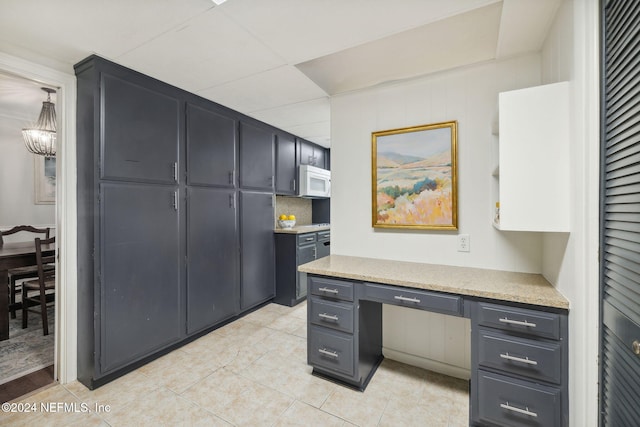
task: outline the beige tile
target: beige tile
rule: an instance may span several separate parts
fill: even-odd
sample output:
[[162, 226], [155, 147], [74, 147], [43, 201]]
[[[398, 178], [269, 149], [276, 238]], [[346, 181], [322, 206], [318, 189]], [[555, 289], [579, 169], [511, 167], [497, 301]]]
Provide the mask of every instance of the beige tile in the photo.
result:
[[221, 366], [213, 359], [201, 354], [189, 354], [178, 349], [138, 369], [138, 371], [153, 380], [158, 384], [176, 392], [180, 393], [189, 387], [212, 373]]
[[104, 415], [105, 420], [113, 427], [134, 425], [139, 426], [229, 426], [231, 425], [202, 408], [166, 389], [158, 389], [131, 402], [127, 405]]
[[307, 327], [306, 322], [301, 326], [299, 327], [295, 330], [290, 333], [306, 340], [307, 336]]
[[337, 387], [327, 399], [320, 409], [333, 415], [360, 426], [374, 426], [378, 424], [383, 414], [389, 399], [389, 397], [383, 394], [365, 393], [351, 390], [344, 387]]
[[212, 374], [201, 381], [195, 384], [181, 394], [181, 396], [205, 409], [217, 414], [227, 405], [242, 394], [256, 385], [256, 383], [227, 369], [223, 368], [216, 371]]
[[243, 393], [226, 404], [224, 408], [215, 412], [215, 414], [237, 426], [272, 426], [278, 419], [293, 403], [294, 399], [275, 390], [254, 383], [252, 387], [250, 387]]
[[117, 410], [130, 402], [159, 388], [161, 386], [150, 378], [137, 371], [134, 371], [94, 390], [90, 390], [80, 383], [76, 382], [64, 386], [80, 400], [86, 402], [91, 406], [97, 405], [109, 405], [113, 410]]
[[305, 427], [340, 427], [344, 425], [344, 420], [329, 414], [299, 401], [295, 401], [276, 422], [275, 427], [292, 427], [296, 426]]
[[276, 319], [272, 322], [267, 325], [267, 327], [288, 333], [292, 333], [294, 331], [298, 329], [306, 324], [306, 320], [291, 316], [284, 316]]

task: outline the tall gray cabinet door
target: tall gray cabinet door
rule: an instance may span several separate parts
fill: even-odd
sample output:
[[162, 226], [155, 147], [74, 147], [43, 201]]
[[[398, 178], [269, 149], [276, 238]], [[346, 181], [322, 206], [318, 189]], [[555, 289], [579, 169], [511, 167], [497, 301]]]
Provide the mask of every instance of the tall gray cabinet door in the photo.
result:
[[176, 198], [176, 187], [152, 185], [102, 183], [100, 187], [101, 211], [101, 258], [100, 287], [101, 369], [103, 373], [114, 370], [179, 340], [181, 336], [181, 305], [179, 215], [174, 205]]
[[102, 82], [103, 119], [101, 131], [102, 153], [101, 178], [166, 183], [174, 183], [177, 179], [178, 145], [180, 130], [179, 120], [180, 106], [179, 100], [157, 91], [103, 73]]
[[273, 146], [274, 135], [270, 130], [261, 128], [242, 122], [240, 124], [240, 187], [268, 190], [272, 190], [274, 186], [274, 144]]
[[187, 103], [187, 160], [188, 184], [196, 184], [234, 187], [235, 175], [237, 123], [235, 119]]
[[272, 194], [266, 193], [240, 191], [241, 225], [241, 310], [247, 309], [271, 298], [275, 295], [275, 258], [273, 198]]
[[276, 136], [276, 194], [293, 195], [297, 194], [297, 174], [296, 151], [296, 141], [294, 137], [280, 134]]
[[190, 334], [237, 314], [239, 310], [238, 265], [238, 247], [235, 191], [192, 187], [188, 190], [187, 249], [187, 332]]
[[640, 174], [639, 170], [640, 148], [638, 133], [640, 126], [640, 69], [637, 64], [637, 54], [640, 41], [640, 3], [634, 0], [601, 1], [604, 20], [601, 35], [603, 64], [602, 97], [604, 101], [601, 124], [603, 131], [601, 177], [601, 241], [600, 245], [601, 295], [600, 412], [600, 426], [640, 426], [640, 325]]

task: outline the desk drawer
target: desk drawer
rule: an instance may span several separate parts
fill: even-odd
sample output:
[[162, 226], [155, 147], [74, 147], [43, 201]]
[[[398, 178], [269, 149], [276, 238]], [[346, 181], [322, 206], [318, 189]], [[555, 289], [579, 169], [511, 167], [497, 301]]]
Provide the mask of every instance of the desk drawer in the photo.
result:
[[367, 299], [389, 304], [437, 312], [445, 314], [458, 316], [462, 315], [462, 298], [457, 296], [417, 290], [410, 290], [403, 287], [379, 285], [367, 283], [365, 286], [365, 291]]
[[301, 234], [297, 236], [297, 241], [298, 245], [302, 245], [316, 242], [316, 233], [304, 233], [306, 234]]
[[561, 426], [561, 393], [559, 389], [552, 387], [547, 387], [479, 370], [478, 375], [478, 395], [479, 405], [478, 412], [480, 420], [494, 425], [509, 426], [546, 427]]
[[478, 363], [482, 366], [493, 368], [535, 379], [557, 384], [561, 384], [562, 362], [562, 350], [560, 342], [544, 342], [502, 334], [499, 332], [480, 328], [479, 332]]
[[310, 300], [310, 319], [311, 323], [349, 333], [353, 332], [354, 317], [353, 315], [354, 311], [353, 304], [348, 304], [328, 301], [313, 297]]
[[337, 372], [351, 377], [354, 373], [354, 343], [353, 336], [315, 326], [310, 326], [308, 333], [308, 363], [313, 366]]
[[317, 240], [320, 242], [325, 242], [330, 240], [330, 231], [322, 231], [317, 233]]
[[311, 292], [311, 294], [340, 300], [353, 301], [354, 294], [353, 287], [353, 283], [342, 281], [321, 277], [311, 276], [313, 277], [309, 277]]
[[560, 337], [560, 315], [533, 310], [503, 306], [487, 303], [478, 303], [478, 324], [508, 331], [522, 333], [558, 340]]

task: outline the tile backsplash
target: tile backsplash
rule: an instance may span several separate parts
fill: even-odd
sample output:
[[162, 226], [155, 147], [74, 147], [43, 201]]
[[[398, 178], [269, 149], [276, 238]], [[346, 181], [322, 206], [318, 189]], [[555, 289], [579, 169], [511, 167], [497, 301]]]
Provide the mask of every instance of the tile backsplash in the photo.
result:
[[307, 225], [312, 223], [312, 200], [303, 198], [282, 196], [276, 196], [275, 211], [275, 220], [282, 214], [290, 215], [292, 214], [296, 216], [296, 225]]

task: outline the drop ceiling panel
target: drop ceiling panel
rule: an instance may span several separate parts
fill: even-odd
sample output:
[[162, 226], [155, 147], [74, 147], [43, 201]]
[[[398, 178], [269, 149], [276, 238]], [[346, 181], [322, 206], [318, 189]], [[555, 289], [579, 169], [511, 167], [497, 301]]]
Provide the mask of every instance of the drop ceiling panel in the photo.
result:
[[328, 148], [330, 145], [330, 121], [306, 124], [291, 126], [286, 129], [289, 132], [300, 137]]
[[252, 75], [284, 65], [282, 59], [266, 48], [262, 43], [239, 26], [216, 8], [206, 12], [136, 48], [117, 58], [123, 64], [193, 92]]
[[211, 88], [196, 92], [201, 96], [250, 115], [252, 112], [285, 105], [297, 103], [311, 99], [315, 99], [327, 96], [327, 94], [293, 66], [284, 66]]
[[158, 0], [154, 1], [114, 0], [100, 2], [81, 0], [2, 0], [0, 7], [0, 40], [6, 40], [8, 44], [15, 45], [73, 65], [93, 52], [109, 58], [114, 58], [199, 14], [215, 6], [210, 0]]
[[253, 112], [252, 116], [262, 121], [269, 123], [278, 123], [281, 128], [288, 127], [295, 125], [329, 121], [330, 115], [330, 105], [328, 97], [324, 97], [318, 99], [292, 104], [282, 106]]
[[382, 39], [297, 65], [299, 69], [331, 95], [367, 87], [389, 81], [408, 78], [491, 59], [495, 57], [501, 9], [501, 2]]
[[267, 45], [284, 57], [288, 63], [294, 64], [329, 54], [367, 42], [397, 33], [479, 7], [498, 2], [499, 0], [407, 0], [391, 2], [387, 0], [325, 0], [319, 1], [305, 0], [233, 0], [224, 4], [221, 10], [258, 37]]

